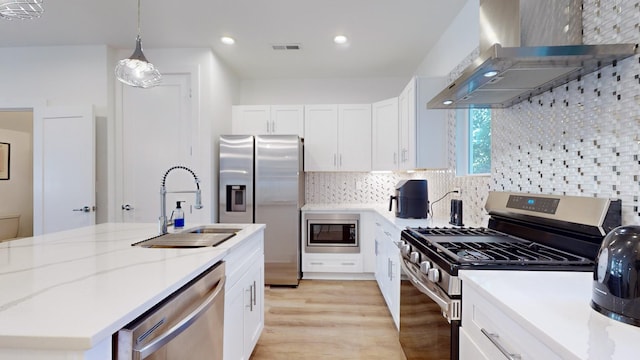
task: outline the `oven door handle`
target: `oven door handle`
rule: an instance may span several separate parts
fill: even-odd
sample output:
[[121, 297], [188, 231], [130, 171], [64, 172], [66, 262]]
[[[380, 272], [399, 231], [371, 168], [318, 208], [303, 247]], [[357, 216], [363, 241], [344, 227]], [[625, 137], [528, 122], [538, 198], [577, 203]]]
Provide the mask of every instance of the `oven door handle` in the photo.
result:
[[460, 305], [458, 300], [451, 300], [442, 297], [422, 283], [406, 263], [407, 259], [401, 258], [401, 264], [402, 268], [413, 285], [421, 292], [426, 295], [435, 302], [442, 310], [443, 315], [449, 323], [453, 320], [460, 320], [460, 312], [455, 309], [459, 309]]

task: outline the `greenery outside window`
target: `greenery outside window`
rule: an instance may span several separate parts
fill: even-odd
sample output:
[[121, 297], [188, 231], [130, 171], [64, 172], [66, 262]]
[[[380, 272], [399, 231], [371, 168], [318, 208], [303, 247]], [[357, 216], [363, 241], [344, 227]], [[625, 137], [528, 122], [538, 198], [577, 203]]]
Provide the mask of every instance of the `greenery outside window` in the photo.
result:
[[488, 174], [491, 172], [491, 109], [477, 108], [458, 110], [456, 116], [457, 123], [456, 130], [456, 172], [457, 176]]

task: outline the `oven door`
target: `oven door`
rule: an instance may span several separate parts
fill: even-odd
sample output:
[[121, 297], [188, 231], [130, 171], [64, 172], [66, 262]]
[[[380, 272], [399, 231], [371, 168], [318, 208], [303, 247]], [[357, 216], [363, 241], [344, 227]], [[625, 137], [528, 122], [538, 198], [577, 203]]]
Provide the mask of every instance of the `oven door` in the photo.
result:
[[451, 299], [438, 286], [431, 282], [419, 271], [418, 267], [402, 257], [401, 262], [402, 269], [400, 301], [400, 342], [407, 360], [421, 359], [438, 360], [459, 359], [459, 353], [460, 300]]

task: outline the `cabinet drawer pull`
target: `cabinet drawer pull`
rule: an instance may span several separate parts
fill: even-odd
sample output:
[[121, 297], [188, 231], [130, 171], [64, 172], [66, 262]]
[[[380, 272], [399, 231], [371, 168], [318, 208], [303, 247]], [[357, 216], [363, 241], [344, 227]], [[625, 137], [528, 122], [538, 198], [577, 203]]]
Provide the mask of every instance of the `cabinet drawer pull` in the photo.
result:
[[346, 266], [351, 266], [355, 265], [355, 262], [342, 262], [341, 265]]
[[507, 359], [512, 360], [518, 360], [522, 359], [521, 354], [511, 353], [501, 344], [499, 339], [499, 335], [494, 333], [490, 333], [482, 327], [481, 331], [498, 349]]
[[322, 262], [312, 262], [309, 264], [314, 265], [324, 265], [324, 263]]

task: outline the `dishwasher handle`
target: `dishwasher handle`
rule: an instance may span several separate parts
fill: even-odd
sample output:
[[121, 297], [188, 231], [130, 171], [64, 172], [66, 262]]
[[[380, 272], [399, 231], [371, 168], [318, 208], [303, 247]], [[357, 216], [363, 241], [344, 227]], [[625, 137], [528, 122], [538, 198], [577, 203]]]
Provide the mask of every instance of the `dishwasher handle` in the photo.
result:
[[211, 293], [199, 306], [183, 319], [164, 333], [160, 335], [150, 343], [139, 349], [133, 348], [134, 359], [145, 359], [184, 331], [203, 314], [204, 314], [217, 299], [219, 295], [224, 289], [226, 281], [226, 276], [222, 276], [222, 277], [215, 289]]

